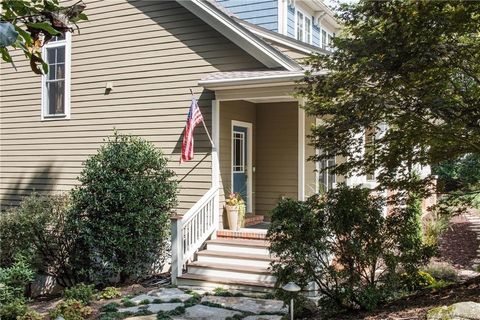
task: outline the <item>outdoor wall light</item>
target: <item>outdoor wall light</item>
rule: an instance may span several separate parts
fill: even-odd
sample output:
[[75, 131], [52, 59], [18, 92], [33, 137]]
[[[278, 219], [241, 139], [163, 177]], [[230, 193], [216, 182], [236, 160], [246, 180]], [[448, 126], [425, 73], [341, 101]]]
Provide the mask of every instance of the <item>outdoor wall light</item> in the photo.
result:
[[[289, 282], [282, 287], [283, 290], [294, 293], [295, 292], [299, 292], [301, 289], [297, 284], [293, 282]], [[290, 310], [291, 320], [294, 320], [294, 300], [292, 297], [290, 304]]]

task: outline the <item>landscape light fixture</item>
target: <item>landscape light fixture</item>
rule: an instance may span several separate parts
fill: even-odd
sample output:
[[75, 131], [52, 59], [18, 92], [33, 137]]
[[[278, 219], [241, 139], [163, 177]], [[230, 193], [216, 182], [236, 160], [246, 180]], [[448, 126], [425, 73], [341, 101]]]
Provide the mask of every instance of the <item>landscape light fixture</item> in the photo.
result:
[[[295, 292], [299, 292], [301, 289], [297, 284], [293, 282], [289, 282], [282, 287], [283, 290], [294, 293]], [[291, 320], [294, 320], [294, 300], [295, 299], [291, 298], [290, 306], [290, 310]]]

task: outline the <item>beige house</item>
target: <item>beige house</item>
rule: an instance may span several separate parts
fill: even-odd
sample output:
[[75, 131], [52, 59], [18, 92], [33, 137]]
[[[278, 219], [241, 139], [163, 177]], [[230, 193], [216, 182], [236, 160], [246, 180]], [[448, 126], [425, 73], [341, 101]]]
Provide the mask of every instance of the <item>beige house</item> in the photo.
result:
[[[94, 153], [114, 128], [122, 132], [141, 136], [154, 143], [167, 155], [180, 183], [178, 217], [172, 222], [173, 236], [172, 278], [180, 284], [227, 285], [261, 291], [271, 288], [275, 280], [267, 269], [270, 260], [264, 239], [265, 229], [242, 229], [236, 232], [225, 230], [223, 203], [225, 192], [239, 191], [246, 198], [247, 224], [255, 224], [268, 219], [269, 212], [283, 196], [301, 200], [318, 191], [322, 184], [328, 187], [335, 183], [335, 177], [324, 174], [320, 176], [314, 163], [306, 160], [316, 152], [305, 137], [316, 120], [305, 116], [301, 101], [293, 97], [295, 82], [303, 77], [304, 69], [300, 60], [312, 52], [327, 54], [327, 50], [236, 18], [218, 5], [206, 0], [178, 1], [115, 1], [85, 0], [89, 21], [80, 25], [81, 33], [68, 34], [51, 42], [42, 50], [51, 67], [48, 76], [34, 76], [20, 51], [12, 53], [16, 68], [2, 61], [0, 83], [0, 130], [1, 137], [0, 198], [2, 206], [14, 205], [34, 190], [44, 192], [66, 191], [76, 184], [84, 160]], [[212, 147], [202, 126], [195, 129], [195, 159], [179, 165], [184, 128], [191, 97], [189, 89], [194, 91], [214, 142]], [[312, 5], [324, 10], [319, 1], [313, 1]], [[207, 240], [207, 250], [202, 250]]]

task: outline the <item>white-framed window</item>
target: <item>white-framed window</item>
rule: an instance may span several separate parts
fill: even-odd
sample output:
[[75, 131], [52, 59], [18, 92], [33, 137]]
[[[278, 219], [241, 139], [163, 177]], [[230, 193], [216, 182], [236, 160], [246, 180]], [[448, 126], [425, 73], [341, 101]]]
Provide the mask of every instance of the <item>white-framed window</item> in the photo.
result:
[[328, 48], [327, 47], [327, 34], [326, 30], [322, 29], [321, 30], [321, 47], [324, 49]]
[[70, 90], [71, 56], [71, 33], [67, 32], [63, 35], [56, 36], [43, 46], [42, 51], [42, 57], [48, 64], [48, 73], [42, 76], [42, 120], [58, 120], [70, 118]]
[[311, 44], [312, 32], [312, 22], [308, 15], [301, 11], [297, 9], [296, 12], [296, 39], [307, 43]]
[[332, 189], [334, 184], [336, 183], [336, 176], [330, 171], [332, 171], [331, 167], [335, 166], [336, 162], [335, 157], [330, 157], [332, 158], [323, 159], [317, 163], [317, 169], [319, 172], [319, 186], [320, 192], [325, 192]]

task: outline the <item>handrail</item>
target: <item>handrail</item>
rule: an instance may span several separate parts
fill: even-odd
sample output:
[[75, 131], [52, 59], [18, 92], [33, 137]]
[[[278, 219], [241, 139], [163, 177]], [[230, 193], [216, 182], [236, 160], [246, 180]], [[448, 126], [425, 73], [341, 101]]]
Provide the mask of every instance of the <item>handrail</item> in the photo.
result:
[[176, 278], [182, 275], [183, 269], [188, 260], [192, 259], [195, 253], [210, 236], [218, 229], [219, 221], [219, 187], [213, 187], [204, 195], [203, 195], [185, 215], [181, 216], [172, 217], [171, 222], [171, 237], [172, 251], [171, 266], [172, 284], [176, 284]]

